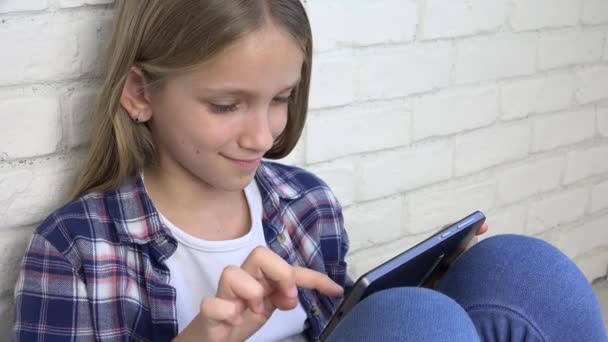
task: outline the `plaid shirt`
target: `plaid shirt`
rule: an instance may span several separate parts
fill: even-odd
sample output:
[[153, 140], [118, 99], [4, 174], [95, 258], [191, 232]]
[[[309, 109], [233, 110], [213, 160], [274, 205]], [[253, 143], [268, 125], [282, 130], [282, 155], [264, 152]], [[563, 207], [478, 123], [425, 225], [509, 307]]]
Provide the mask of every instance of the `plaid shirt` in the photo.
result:
[[[116, 191], [88, 194], [68, 204], [48, 217], [35, 231], [21, 266], [21, 271], [15, 290], [16, 310], [13, 341], [169, 341], [176, 336], [178, 329], [176, 315], [176, 290], [168, 284], [170, 275], [165, 262], [177, 248], [177, 243], [167, 227], [163, 225], [158, 212], [145, 191], [142, 181], [139, 177], [124, 184]], [[347, 285], [345, 255], [348, 249], [348, 239], [343, 226], [341, 207], [327, 185], [315, 176], [301, 169], [264, 161], [254, 177], [261, 191], [264, 211], [263, 226], [268, 246], [290, 264], [304, 266], [327, 274], [340, 285]], [[300, 289], [299, 298], [308, 316], [310, 338], [316, 339], [332, 313], [339, 299], [332, 299], [315, 291]]]

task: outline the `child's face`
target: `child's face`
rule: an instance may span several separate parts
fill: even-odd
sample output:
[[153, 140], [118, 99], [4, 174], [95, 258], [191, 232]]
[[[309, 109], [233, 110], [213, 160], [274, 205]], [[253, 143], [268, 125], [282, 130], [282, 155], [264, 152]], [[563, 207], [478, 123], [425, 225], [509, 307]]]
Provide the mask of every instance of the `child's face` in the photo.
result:
[[243, 189], [252, 179], [263, 155], [271, 148], [276, 137], [282, 133], [287, 123], [288, 98], [300, 78], [304, 55], [297, 43], [283, 30], [269, 26], [251, 34], [190, 74], [184, 75], [170, 79], [162, 89], [151, 97], [152, 118], [149, 123], [159, 150], [161, 169], [172, 177], [194, 177], [216, 190], [233, 191]]

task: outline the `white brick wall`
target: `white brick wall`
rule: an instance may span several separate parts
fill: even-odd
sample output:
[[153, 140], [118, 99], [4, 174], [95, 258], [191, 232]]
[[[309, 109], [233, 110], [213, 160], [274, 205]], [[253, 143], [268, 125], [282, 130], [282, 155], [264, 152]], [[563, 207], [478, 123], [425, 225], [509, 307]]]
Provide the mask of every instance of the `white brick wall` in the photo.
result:
[[[341, 201], [353, 244], [349, 260], [354, 276], [421, 240], [439, 227], [479, 208], [487, 213], [491, 236], [502, 232], [536, 235], [556, 244], [578, 263], [590, 280], [606, 275], [608, 256], [608, 1], [600, 0], [307, 0], [316, 46], [311, 95], [310, 118], [300, 143], [285, 162], [307, 167], [329, 183]], [[11, 290], [14, 284], [16, 265], [33, 228], [65, 199], [88, 141], [92, 100], [97, 91], [101, 48], [107, 40], [112, 12], [112, 0], [0, 0], [0, 40], [5, 46], [0, 56], [0, 180], [0, 274], [0, 336], [5, 336], [12, 317]]]

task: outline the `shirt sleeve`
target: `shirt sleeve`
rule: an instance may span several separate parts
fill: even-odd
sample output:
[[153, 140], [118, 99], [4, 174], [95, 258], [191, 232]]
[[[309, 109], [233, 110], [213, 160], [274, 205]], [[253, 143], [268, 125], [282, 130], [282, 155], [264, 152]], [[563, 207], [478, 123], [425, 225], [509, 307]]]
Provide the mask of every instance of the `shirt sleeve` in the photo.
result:
[[94, 341], [94, 329], [91, 317], [91, 311], [84, 281], [83, 281], [67, 258], [42, 236], [36, 233], [31, 240], [23, 260], [15, 291], [15, 321], [13, 329], [13, 341]]

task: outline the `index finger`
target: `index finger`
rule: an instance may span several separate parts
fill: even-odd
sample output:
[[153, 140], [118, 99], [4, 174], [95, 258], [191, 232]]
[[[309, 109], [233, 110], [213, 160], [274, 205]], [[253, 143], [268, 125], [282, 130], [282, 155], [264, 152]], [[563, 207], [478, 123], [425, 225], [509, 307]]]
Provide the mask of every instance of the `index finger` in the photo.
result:
[[295, 282], [300, 287], [317, 290], [324, 294], [334, 297], [341, 296], [343, 293], [343, 288], [325, 274], [303, 267], [295, 266], [294, 269]]

